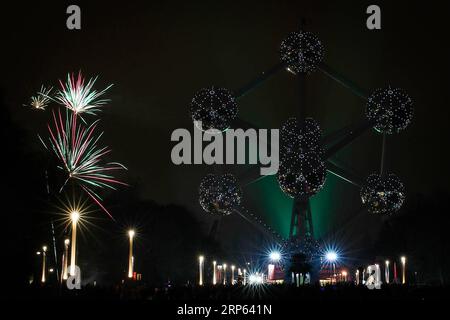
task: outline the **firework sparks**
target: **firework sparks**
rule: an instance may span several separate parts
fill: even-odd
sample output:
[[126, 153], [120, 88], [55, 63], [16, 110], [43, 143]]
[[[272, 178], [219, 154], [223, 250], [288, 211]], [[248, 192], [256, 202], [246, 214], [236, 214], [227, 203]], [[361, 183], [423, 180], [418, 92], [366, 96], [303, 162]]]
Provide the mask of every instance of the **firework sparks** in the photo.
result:
[[66, 117], [64, 121], [60, 111], [56, 112], [52, 111], [54, 129], [48, 123], [49, 138], [51, 149], [57, 157], [62, 163], [61, 169], [67, 173], [67, 178], [61, 189], [62, 190], [69, 180], [74, 180], [86, 193], [90, 197], [109, 215], [110, 215], [101, 202], [101, 198], [95, 190], [107, 188], [115, 190], [117, 185], [128, 185], [116, 179], [111, 173], [117, 170], [126, 170], [126, 167], [119, 163], [115, 162], [104, 163], [103, 157], [112, 151], [106, 147], [99, 147], [98, 143], [103, 133], [96, 135], [95, 131], [98, 123], [98, 120], [88, 126], [77, 122], [77, 116], [69, 112], [66, 112]]
[[30, 105], [32, 109], [39, 110], [45, 110], [51, 100], [50, 95], [53, 88], [51, 87], [47, 89], [47, 88], [43, 86], [42, 85], [40, 90], [36, 95], [31, 97], [31, 101], [29, 105]]
[[59, 103], [76, 114], [82, 114], [82, 113], [94, 115], [98, 112], [103, 105], [110, 101], [109, 99], [101, 99], [101, 97], [108, 89], [112, 87], [112, 84], [101, 91], [94, 90], [93, 87], [97, 79], [97, 77], [89, 79], [89, 81], [85, 84], [85, 79], [80, 71], [76, 79], [74, 74], [68, 74], [66, 83], [60, 82], [61, 88], [57, 93], [54, 100]]

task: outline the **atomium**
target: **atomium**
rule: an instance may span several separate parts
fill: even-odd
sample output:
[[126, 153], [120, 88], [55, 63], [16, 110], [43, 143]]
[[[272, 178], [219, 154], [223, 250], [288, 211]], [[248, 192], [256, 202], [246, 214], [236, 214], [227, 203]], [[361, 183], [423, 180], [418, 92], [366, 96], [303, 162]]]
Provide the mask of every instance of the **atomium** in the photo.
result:
[[304, 254], [307, 260], [311, 261], [318, 257], [321, 251], [321, 247], [318, 241], [313, 238], [312, 236], [307, 234], [302, 238], [295, 237], [291, 238], [284, 243], [283, 251], [287, 253], [287, 254], [291, 256], [300, 253]]
[[[190, 110], [192, 119], [197, 126], [204, 131], [218, 131], [222, 132], [230, 127], [232, 121], [236, 118], [238, 111], [238, 107], [234, 96], [229, 90], [222, 88], [211, 87], [202, 89], [195, 94], [190, 105]], [[199, 124], [201, 121], [201, 128]]]
[[281, 160], [279, 170], [277, 174], [277, 179], [280, 187], [284, 193], [293, 198], [301, 196], [312, 196], [321, 190], [326, 180], [326, 167], [321, 155], [313, 151], [301, 152], [295, 152]]
[[321, 131], [319, 124], [313, 118], [306, 118], [303, 122], [299, 122], [296, 118], [289, 118], [283, 125], [281, 129], [280, 160], [280, 167], [277, 176], [278, 182], [283, 192], [291, 197], [302, 196], [310, 196], [315, 194], [324, 186], [326, 175], [326, 169], [325, 164], [322, 158], [323, 154], [323, 150], [320, 145]]
[[406, 195], [404, 184], [400, 180], [395, 174], [391, 174], [383, 176], [376, 174], [372, 174], [367, 179], [361, 190], [361, 195], [362, 203], [367, 207], [369, 212], [377, 214], [390, 214], [394, 213], [400, 209], [405, 201]]
[[240, 206], [242, 199], [242, 191], [238, 184], [237, 179], [231, 174], [220, 175], [210, 174], [202, 179], [199, 189], [199, 200], [200, 204], [205, 211], [212, 214], [225, 215], [223, 216], [230, 215], [236, 207]]
[[375, 121], [375, 125], [374, 127], [378, 132], [390, 134], [397, 133], [407, 128], [412, 121], [413, 115], [413, 106], [412, 99], [401, 89], [388, 87], [388, 88], [375, 90], [373, 94], [368, 99], [366, 109], [366, 114], [369, 119]]
[[301, 153], [305, 151], [315, 151], [319, 153], [323, 151], [320, 145], [320, 141], [322, 134], [321, 129], [317, 121], [311, 118], [306, 118], [303, 122], [299, 122], [296, 118], [289, 118], [282, 126], [280, 131], [281, 141], [280, 147], [281, 149], [281, 157], [289, 157], [292, 153], [297, 152]]
[[287, 64], [288, 70], [296, 74], [299, 73], [312, 73], [322, 61], [324, 56], [324, 49], [322, 44], [318, 37], [312, 33], [303, 31], [289, 33], [287, 37], [282, 41], [280, 49], [281, 61]]

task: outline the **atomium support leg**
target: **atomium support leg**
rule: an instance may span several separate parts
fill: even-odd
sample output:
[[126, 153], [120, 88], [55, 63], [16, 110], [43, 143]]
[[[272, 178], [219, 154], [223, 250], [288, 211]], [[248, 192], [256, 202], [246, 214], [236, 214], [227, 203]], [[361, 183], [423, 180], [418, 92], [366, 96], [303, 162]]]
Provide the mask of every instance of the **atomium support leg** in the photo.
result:
[[318, 68], [327, 76], [334, 80], [343, 86], [348, 89], [354, 94], [362, 99], [367, 100], [367, 93], [351, 81], [347, 79], [341, 75], [336, 71], [324, 63], [322, 63]]
[[265, 72], [263, 72], [256, 78], [236, 91], [236, 96], [235, 94], [236, 99], [239, 99], [243, 97], [269, 79], [274, 75], [285, 68], [286, 66], [285, 62], [281, 62], [276, 65]]

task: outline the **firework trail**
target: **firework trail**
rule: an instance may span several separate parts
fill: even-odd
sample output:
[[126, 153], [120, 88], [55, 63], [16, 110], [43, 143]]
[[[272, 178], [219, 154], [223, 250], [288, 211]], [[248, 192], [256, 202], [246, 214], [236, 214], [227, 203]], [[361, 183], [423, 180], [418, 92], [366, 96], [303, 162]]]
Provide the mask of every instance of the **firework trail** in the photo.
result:
[[41, 88], [39, 92], [34, 96], [32, 96], [29, 105], [32, 109], [39, 110], [45, 110], [51, 100], [51, 99], [50, 95], [53, 88], [52, 87], [48, 88], [48, 89], [43, 86], [41, 86]]
[[101, 97], [108, 89], [112, 87], [112, 84], [100, 91], [93, 90], [93, 87], [97, 79], [97, 77], [89, 79], [89, 81], [85, 84], [85, 79], [80, 71], [76, 79], [74, 74], [68, 74], [66, 83], [60, 82], [61, 89], [56, 94], [54, 100], [76, 114], [87, 114], [94, 115], [100, 111], [101, 107], [111, 100], [108, 99], [101, 99]]
[[[103, 133], [96, 135], [95, 130], [98, 124], [98, 120], [88, 126], [77, 122], [77, 116], [71, 112], [67, 112], [64, 121], [59, 109], [57, 113], [52, 110], [53, 122], [53, 128], [49, 123], [48, 125], [50, 148], [63, 165], [58, 167], [67, 173], [67, 178], [60, 190], [61, 191], [70, 179], [75, 181], [86, 193], [91, 198], [112, 218], [110, 214], [102, 204], [102, 198], [94, 191], [97, 189], [111, 189], [116, 190], [116, 185], [128, 185], [116, 179], [115, 179], [112, 173], [118, 170], [126, 170], [126, 167], [119, 163], [115, 162], [109, 162], [105, 163], [102, 158], [112, 151], [106, 147], [99, 147], [98, 143]], [[48, 149], [47, 147], [44, 142], [44, 146]]]

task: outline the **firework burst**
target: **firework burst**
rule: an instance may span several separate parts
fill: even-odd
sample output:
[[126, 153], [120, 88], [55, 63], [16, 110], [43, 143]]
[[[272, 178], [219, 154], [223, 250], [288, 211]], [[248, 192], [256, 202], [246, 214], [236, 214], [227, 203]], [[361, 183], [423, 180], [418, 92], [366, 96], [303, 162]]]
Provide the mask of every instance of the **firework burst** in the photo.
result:
[[109, 215], [110, 215], [101, 202], [101, 198], [96, 190], [105, 188], [115, 190], [117, 185], [128, 185], [118, 180], [111, 174], [118, 170], [126, 170], [126, 167], [119, 163], [115, 162], [104, 162], [103, 157], [112, 151], [107, 147], [99, 147], [98, 143], [103, 133], [96, 135], [95, 131], [98, 124], [98, 120], [88, 126], [77, 122], [77, 116], [67, 111], [64, 121], [60, 111], [56, 112], [52, 111], [53, 119], [53, 127], [48, 123], [49, 139], [51, 149], [62, 164], [59, 168], [65, 171], [67, 175], [66, 181], [61, 188], [61, 191], [69, 180], [73, 180]]
[[53, 88], [51, 87], [47, 89], [47, 88], [43, 86], [42, 85], [40, 90], [36, 95], [31, 97], [31, 101], [29, 105], [30, 105], [32, 109], [39, 110], [45, 110], [51, 100], [50, 95]]
[[56, 94], [55, 101], [59, 103], [76, 114], [86, 114], [95, 115], [101, 108], [101, 107], [111, 100], [108, 99], [101, 99], [101, 97], [108, 89], [112, 87], [112, 84], [100, 91], [93, 90], [93, 87], [97, 79], [97, 77], [89, 79], [87, 83], [85, 83], [85, 79], [80, 71], [76, 79], [74, 74], [68, 74], [66, 83], [60, 82], [61, 89]]

